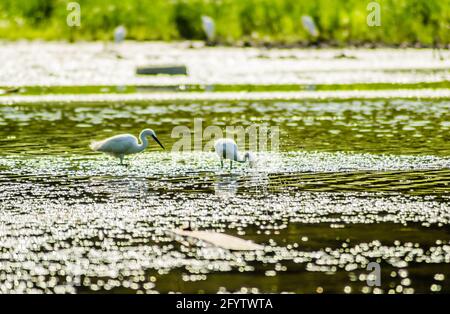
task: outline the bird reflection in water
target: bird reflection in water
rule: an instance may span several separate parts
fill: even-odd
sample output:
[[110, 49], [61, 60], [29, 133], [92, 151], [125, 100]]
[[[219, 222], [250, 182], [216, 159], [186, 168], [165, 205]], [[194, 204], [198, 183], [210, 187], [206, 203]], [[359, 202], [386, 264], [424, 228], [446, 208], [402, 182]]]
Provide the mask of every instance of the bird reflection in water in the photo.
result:
[[225, 174], [216, 176], [214, 187], [215, 195], [224, 197], [228, 197], [236, 195], [239, 189], [243, 193], [253, 193], [266, 194], [268, 191], [268, 185], [269, 179], [267, 173], [261, 172], [251, 172], [243, 176], [234, 174]]
[[216, 178], [214, 185], [215, 195], [225, 197], [235, 196], [238, 190], [239, 184], [238, 180], [240, 176], [238, 175], [234, 175], [231, 174], [227, 175], [218, 175]]

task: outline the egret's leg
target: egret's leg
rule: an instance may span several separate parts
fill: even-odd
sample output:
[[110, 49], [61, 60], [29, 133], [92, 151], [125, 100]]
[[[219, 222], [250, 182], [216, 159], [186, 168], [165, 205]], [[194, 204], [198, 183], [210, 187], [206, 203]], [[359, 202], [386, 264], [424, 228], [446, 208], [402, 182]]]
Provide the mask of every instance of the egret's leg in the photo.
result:
[[232, 169], [232, 160], [230, 160], [230, 172]]
[[223, 159], [220, 160], [221, 164], [221, 170], [223, 167]]

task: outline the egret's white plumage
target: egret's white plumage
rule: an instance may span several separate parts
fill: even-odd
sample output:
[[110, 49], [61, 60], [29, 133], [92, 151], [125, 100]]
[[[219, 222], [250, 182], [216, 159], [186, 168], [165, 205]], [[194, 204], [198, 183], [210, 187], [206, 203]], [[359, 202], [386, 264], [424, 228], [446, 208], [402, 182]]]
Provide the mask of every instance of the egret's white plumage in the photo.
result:
[[141, 143], [139, 143], [137, 138], [130, 134], [124, 134], [118, 135], [99, 141], [93, 141], [90, 145], [91, 150], [102, 152], [118, 158], [120, 159], [120, 163], [122, 164], [123, 160], [126, 155], [138, 153], [143, 151], [148, 145], [147, 136], [151, 136], [164, 150], [164, 146], [160, 142], [156, 136], [155, 132], [150, 129], [145, 129], [141, 131], [139, 136]]
[[125, 40], [127, 32], [126, 28], [122, 25], [116, 27], [114, 31], [114, 39], [115, 43], [120, 43]]
[[305, 15], [301, 17], [301, 18], [303, 26], [311, 36], [316, 37], [320, 36], [319, 35], [319, 32], [313, 18], [311, 16]]
[[226, 159], [230, 160], [230, 171], [232, 168], [232, 162], [234, 161], [242, 163], [249, 161], [251, 167], [253, 166], [255, 161], [253, 156], [250, 152], [246, 152], [243, 156], [239, 153], [237, 145], [233, 139], [227, 138], [223, 138], [217, 140], [214, 145], [215, 151], [219, 158], [221, 162], [221, 166], [223, 169], [223, 160]]
[[211, 17], [207, 16], [201, 16], [202, 26], [207, 38], [207, 39], [209, 42], [213, 42], [215, 38], [215, 23], [213, 19]]

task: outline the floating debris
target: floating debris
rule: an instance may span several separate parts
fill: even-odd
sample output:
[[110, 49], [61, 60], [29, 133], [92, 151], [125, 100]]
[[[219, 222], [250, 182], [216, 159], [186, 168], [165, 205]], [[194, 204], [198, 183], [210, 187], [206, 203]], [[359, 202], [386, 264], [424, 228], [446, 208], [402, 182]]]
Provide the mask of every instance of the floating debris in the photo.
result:
[[211, 244], [220, 248], [238, 251], [259, 250], [263, 250], [264, 246], [256, 244], [253, 242], [246, 240], [233, 236], [221, 233], [210, 231], [193, 231], [183, 230], [173, 230], [172, 232], [177, 235], [184, 236], [197, 239]]
[[0, 87], [0, 95], [15, 93], [17, 93], [21, 91], [20, 87], [10, 87], [12, 88], [1, 89]]
[[144, 75], [158, 75], [162, 74], [173, 75], [187, 75], [187, 70], [186, 66], [182, 65], [156, 65], [154, 66], [150, 66], [138, 67], [136, 71], [137, 74]]

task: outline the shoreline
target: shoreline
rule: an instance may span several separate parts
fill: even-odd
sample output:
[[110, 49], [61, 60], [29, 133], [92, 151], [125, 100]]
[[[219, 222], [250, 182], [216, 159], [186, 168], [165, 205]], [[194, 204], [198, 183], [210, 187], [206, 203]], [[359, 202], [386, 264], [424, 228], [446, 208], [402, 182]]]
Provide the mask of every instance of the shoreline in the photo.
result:
[[[379, 42], [347, 42], [325, 41], [312, 42], [306, 41], [295, 41], [291, 42], [277, 41], [268, 41], [240, 40], [231, 42], [223, 41], [217, 41], [213, 43], [209, 43], [203, 40], [171, 40], [167, 41], [161, 40], [145, 40], [127, 39], [126, 42], [144, 44], [155, 44], [182, 45], [192, 49], [199, 48], [244, 48], [267, 49], [340, 49], [344, 50], [361, 49], [429, 49], [450, 50], [450, 43], [437, 43], [433, 45], [416, 42], [406, 42], [394, 44]], [[75, 44], [84, 44], [88, 43], [93, 44], [100, 43], [106, 45], [116, 45], [112, 40], [94, 40], [80, 39], [76, 41], [72, 41], [64, 38], [56, 39], [24, 38], [16, 39], [0, 38], [0, 44], [15, 43], [57, 43], [74, 45]]]

